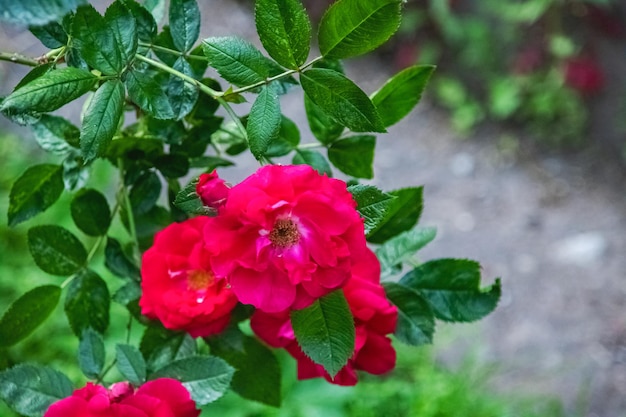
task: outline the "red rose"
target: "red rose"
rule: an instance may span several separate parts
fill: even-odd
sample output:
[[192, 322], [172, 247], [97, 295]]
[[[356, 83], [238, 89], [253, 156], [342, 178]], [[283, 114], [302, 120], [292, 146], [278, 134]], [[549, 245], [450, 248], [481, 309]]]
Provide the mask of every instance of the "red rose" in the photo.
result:
[[156, 234], [153, 246], [144, 253], [142, 261], [142, 295], [139, 302], [143, 314], [151, 318], [159, 319], [167, 329], [184, 330], [194, 337], [204, 337], [221, 332], [228, 324], [231, 311], [237, 303], [236, 297], [229, 288], [226, 280], [215, 276], [210, 267], [210, 255], [205, 249], [202, 242], [202, 230], [210, 218], [200, 216], [181, 223], [175, 223]]
[[218, 276], [227, 276], [233, 291], [242, 303], [250, 304], [266, 312], [278, 312], [293, 308], [304, 308], [318, 298], [344, 285], [351, 274], [351, 264], [367, 250], [362, 219], [356, 210], [356, 205], [344, 182], [322, 175], [307, 165], [293, 166], [265, 166], [231, 189], [226, 203], [205, 229], [205, 244], [214, 255], [210, 263]]
[[43, 417], [197, 417], [200, 413], [186, 388], [178, 380], [163, 378], [147, 382], [135, 391], [131, 385], [127, 383], [113, 384], [110, 390], [98, 385], [89, 383], [84, 387], [75, 391], [71, 396], [53, 403], [45, 413]]
[[230, 189], [226, 184], [224, 180], [220, 178], [215, 170], [210, 173], [200, 174], [196, 188], [196, 192], [201, 199], [204, 205], [216, 209], [224, 204], [229, 193]]
[[590, 58], [582, 57], [573, 58], [566, 62], [564, 72], [565, 80], [566, 84], [582, 93], [587, 94], [594, 93], [600, 90], [604, 84], [604, 74], [596, 62], [596, 61]]
[[368, 250], [368, 254], [353, 267], [354, 274], [343, 290], [354, 318], [356, 334], [354, 355], [333, 379], [320, 365], [316, 364], [304, 354], [298, 345], [289, 318], [289, 311], [273, 314], [256, 311], [251, 319], [252, 329], [260, 338], [273, 347], [284, 348], [298, 361], [298, 379], [307, 379], [321, 376], [338, 385], [355, 385], [358, 379], [356, 371], [362, 370], [372, 374], [382, 374], [391, 370], [395, 365], [396, 353], [387, 334], [394, 332], [397, 320], [397, 309], [387, 300], [384, 290], [379, 282], [380, 264], [372, 252]]

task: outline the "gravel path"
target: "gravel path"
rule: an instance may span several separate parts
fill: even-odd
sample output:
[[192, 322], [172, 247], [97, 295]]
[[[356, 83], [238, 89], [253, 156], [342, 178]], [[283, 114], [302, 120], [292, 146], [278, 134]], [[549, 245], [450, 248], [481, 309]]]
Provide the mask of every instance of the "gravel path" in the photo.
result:
[[[485, 284], [501, 276], [504, 289], [502, 303], [490, 317], [476, 324], [441, 326], [435, 338], [443, 359], [453, 362], [471, 352], [482, 362], [499, 365], [494, 381], [500, 390], [560, 396], [569, 411], [584, 410], [578, 414], [590, 417], [626, 417], [626, 257], [626, 201], [623, 190], [625, 175], [610, 158], [592, 149], [576, 155], [539, 155], [515, 139], [516, 132], [503, 131], [493, 127], [483, 129], [476, 137], [462, 140], [451, 131], [445, 115], [424, 100], [416, 111], [378, 140], [374, 183], [386, 189], [425, 184], [425, 208], [421, 223], [438, 227], [438, 238], [422, 251], [422, 258], [449, 257], [471, 258], [481, 262]], [[236, 2], [218, 2], [204, 8], [203, 37], [240, 33], [254, 41], [253, 21], [250, 12]], [[369, 59], [349, 62], [348, 71], [367, 92], [375, 91], [391, 70], [382, 63]], [[24, 46], [22, 52], [35, 55], [37, 51], [30, 36], [4, 28], [5, 36], [0, 33], [0, 50], [10, 50], [15, 45]], [[287, 114], [301, 126], [305, 126], [300, 97], [290, 94], [282, 102]], [[6, 93], [23, 71], [2, 63], [0, 77], [5, 81], [0, 93]], [[245, 163], [237, 169], [223, 174], [234, 181], [249, 173], [253, 166]]]

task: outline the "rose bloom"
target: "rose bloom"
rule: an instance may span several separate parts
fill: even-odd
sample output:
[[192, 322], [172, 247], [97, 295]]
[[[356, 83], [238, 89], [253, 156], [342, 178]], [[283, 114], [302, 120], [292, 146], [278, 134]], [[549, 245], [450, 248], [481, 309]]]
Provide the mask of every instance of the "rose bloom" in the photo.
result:
[[210, 267], [210, 255], [202, 245], [202, 231], [210, 217], [199, 216], [180, 223], [174, 223], [156, 234], [153, 246], [144, 253], [142, 261], [141, 276], [142, 295], [139, 302], [143, 314], [151, 318], [160, 320], [165, 327], [172, 330], [184, 330], [194, 337], [204, 337], [221, 332], [228, 324], [231, 311], [237, 303], [236, 297], [229, 288], [226, 280], [215, 276]]
[[565, 63], [564, 74], [566, 84], [584, 94], [590, 94], [598, 92], [604, 85], [604, 74], [596, 61], [587, 57], [577, 57], [569, 60]]
[[214, 209], [216, 209], [224, 204], [229, 193], [230, 188], [226, 184], [224, 180], [220, 178], [215, 170], [210, 173], [205, 173], [200, 175], [196, 187], [196, 192], [202, 201], [204, 205]]
[[384, 290], [379, 281], [380, 265], [374, 254], [368, 250], [368, 255], [354, 267], [354, 275], [343, 289], [347, 301], [354, 319], [356, 333], [354, 354], [333, 379], [322, 366], [315, 363], [303, 353], [298, 344], [289, 317], [289, 312], [284, 312], [272, 314], [256, 311], [251, 319], [251, 327], [259, 337], [271, 346], [278, 348], [284, 348], [297, 360], [298, 370], [298, 379], [306, 379], [322, 377], [335, 384], [342, 385], [354, 385], [358, 382], [357, 369], [373, 374], [380, 375], [393, 369], [396, 361], [396, 354], [390, 339], [387, 335], [395, 331], [397, 320], [397, 308], [388, 301]]
[[74, 391], [71, 396], [53, 403], [45, 413], [43, 417], [197, 417], [200, 413], [186, 388], [177, 380], [166, 378], [162, 378], [145, 383], [136, 390], [127, 382], [112, 384], [110, 391], [102, 386], [89, 383], [84, 387]]
[[292, 166], [265, 166], [243, 181], [231, 188], [226, 203], [205, 227], [205, 245], [214, 255], [210, 262], [217, 275], [228, 277], [233, 291], [242, 303], [250, 304], [265, 312], [275, 312], [306, 307], [316, 299], [344, 285], [350, 276], [353, 260], [362, 256], [367, 251], [363, 222], [356, 209], [356, 204], [344, 182], [321, 175], [308, 165]]

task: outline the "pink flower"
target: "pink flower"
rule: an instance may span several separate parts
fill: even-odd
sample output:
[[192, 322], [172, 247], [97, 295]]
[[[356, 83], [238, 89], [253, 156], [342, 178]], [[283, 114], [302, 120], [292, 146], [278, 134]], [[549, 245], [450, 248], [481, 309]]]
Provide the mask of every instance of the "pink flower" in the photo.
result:
[[205, 245], [214, 255], [210, 263], [217, 275], [228, 277], [233, 291], [242, 303], [250, 304], [266, 312], [278, 312], [293, 308], [304, 308], [318, 298], [344, 285], [351, 274], [351, 264], [367, 250], [362, 219], [356, 210], [356, 205], [344, 182], [321, 175], [307, 165], [293, 166], [265, 166], [231, 189], [226, 203], [205, 227]]
[[230, 189], [226, 184], [224, 180], [220, 178], [215, 170], [210, 173], [205, 173], [200, 175], [196, 188], [196, 192], [201, 199], [204, 205], [214, 209], [218, 208], [224, 204], [228, 196]]
[[566, 84], [584, 94], [589, 94], [597, 92], [604, 86], [604, 74], [594, 59], [584, 57], [571, 58], [565, 65], [564, 74]]
[[228, 324], [231, 311], [237, 303], [236, 297], [229, 288], [226, 280], [215, 275], [210, 266], [210, 254], [205, 250], [202, 240], [202, 231], [210, 218], [201, 216], [179, 223], [174, 223], [155, 235], [154, 245], [144, 253], [142, 261], [142, 295], [139, 302], [144, 315], [161, 321], [166, 328], [174, 330], [184, 330], [194, 337], [204, 337], [221, 332]]
[[271, 314], [256, 310], [251, 319], [252, 329], [259, 337], [271, 346], [285, 349], [298, 361], [298, 379], [322, 377], [335, 384], [342, 385], [355, 385], [358, 380], [356, 370], [362, 370], [375, 375], [386, 373], [395, 367], [396, 353], [387, 334], [395, 331], [397, 319], [397, 309], [387, 300], [384, 290], [379, 282], [380, 270], [379, 262], [372, 252], [368, 250], [368, 254], [353, 267], [354, 274], [343, 290], [354, 318], [356, 334], [354, 355], [333, 379], [320, 365], [316, 364], [304, 354], [298, 345], [289, 318], [289, 312]]
[[197, 417], [200, 413], [186, 388], [177, 380], [166, 378], [162, 378], [147, 382], [135, 391], [129, 383], [123, 383], [113, 384], [110, 390], [90, 382], [84, 387], [75, 391], [71, 396], [53, 403], [45, 413], [43, 417]]

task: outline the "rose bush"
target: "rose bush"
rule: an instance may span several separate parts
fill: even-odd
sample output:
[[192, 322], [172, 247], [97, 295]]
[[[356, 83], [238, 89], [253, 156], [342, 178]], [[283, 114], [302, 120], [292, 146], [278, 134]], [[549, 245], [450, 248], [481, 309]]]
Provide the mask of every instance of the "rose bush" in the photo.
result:
[[128, 382], [115, 383], [108, 389], [102, 386], [88, 382], [86, 386], [75, 391], [71, 396], [56, 402], [50, 406], [43, 417], [197, 417], [200, 413], [186, 388], [178, 380], [167, 378], [162, 378], [147, 382], [135, 390]]

